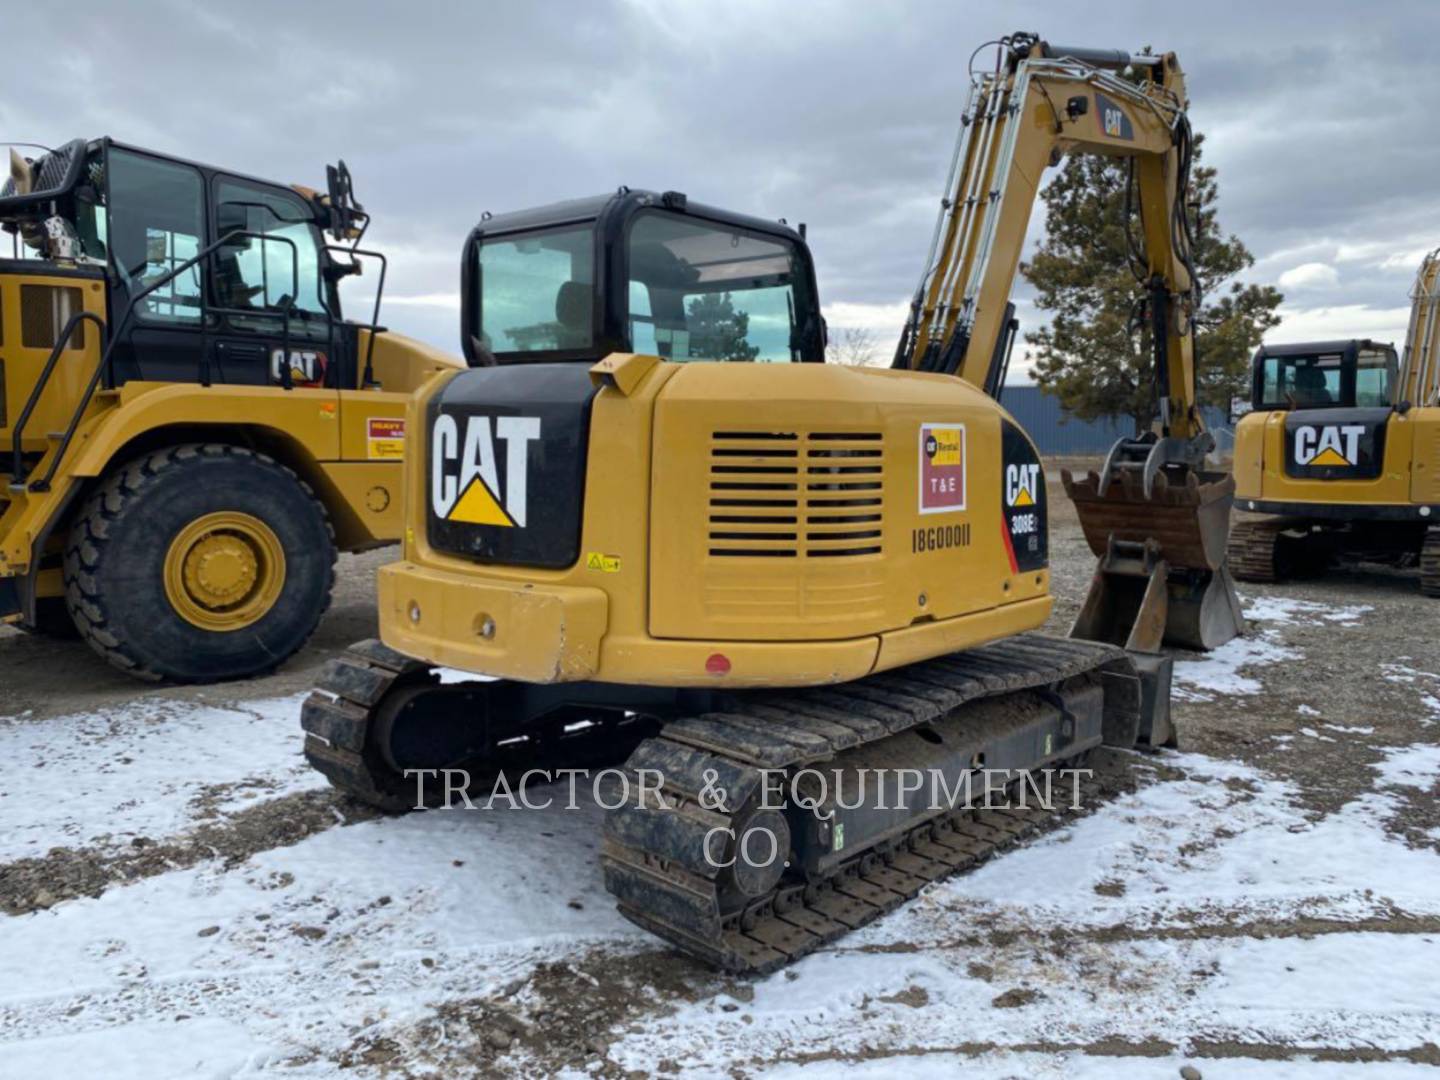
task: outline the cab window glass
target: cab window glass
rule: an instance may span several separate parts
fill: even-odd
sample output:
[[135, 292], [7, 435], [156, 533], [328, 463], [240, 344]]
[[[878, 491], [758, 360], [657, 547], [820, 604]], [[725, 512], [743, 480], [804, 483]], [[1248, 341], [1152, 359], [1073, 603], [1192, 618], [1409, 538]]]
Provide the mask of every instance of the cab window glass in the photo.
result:
[[1264, 361], [1262, 386], [1263, 408], [1291, 408], [1324, 407], [1342, 403], [1342, 357], [1338, 354], [1309, 356], [1267, 356]]
[[479, 252], [479, 279], [482, 344], [493, 353], [536, 352], [589, 349], [594, 345], [594, 252], [593, 225], [587, 225], [483, 241]]
[[[221, 179], [216, 188], [217, 238], [238, 231], [248, 234], [218, 248], [212, 261], [213, 285], [217, 306], [228, 310], [230, 320], [245, 324], [243, 313], [249, 310], [281, 312], [290, 300], [302, 315], [325, 317], [327, 311], [324, 280], [321, 271], [322, 236], [304, 203], [297, 197], [240, 182]], [[264, 320], [266, 328], [274, 328], [274, 318]]]
[[1322, 353], [1287, 356], [1265, 356], [1262, 367], [1261, 407], [1274, 409], [1327, 407], [1331, 406], [1387, 407], [1391, 405], [1397, 364], [1391, 350], [1379, 348], [1360, 349], [1353, 362], [1353, 372], [1346, 369], [1352, 362], [1342, 353]]
[[782, 240], [663, 212], [646, 212], [638, 216], [628, 238], [629, 288], [629, 335], [635, 351], [648, 351], [672, 361], [709, 360], [760, 362], [788, 362], [801, 360], [801, 341], [806, 328], [796, 325], [796, 312], [810, 311], [803, 264], [794, 246]]
[[[199, 253], [204, 233], [203, 183], [197, 169], [112, 148], [109, 154], [109, 200], [105, 229], [117, 267], [133, 293], [143, 290]], [[198, 264], [188, 268], [149, 295], [141, 304], [138, 314], [152, 320], [172, 322], [198, 322], [202, 313], [202, 269]]]
[[86, 256], [101, 262], [108, 261], [108, 223], [105, 203], [104, 154], [100, 151], [92, 151], [87, 159], [84, 179], [76, 191], [76, 231]]
[[1393, 366], [1391, 354], [1383, 350], [1363, 350], [1358, 354], [1356, 377], [1356, 406], [1385, 407], [1392, 404], [1392, 388]]
[[630, 346], [635, 353], [658, 355], [658, 343], [655, 336], [654, 323], [652, 316], [648, 287], [642, 282], [631, 280], [629, 284]]

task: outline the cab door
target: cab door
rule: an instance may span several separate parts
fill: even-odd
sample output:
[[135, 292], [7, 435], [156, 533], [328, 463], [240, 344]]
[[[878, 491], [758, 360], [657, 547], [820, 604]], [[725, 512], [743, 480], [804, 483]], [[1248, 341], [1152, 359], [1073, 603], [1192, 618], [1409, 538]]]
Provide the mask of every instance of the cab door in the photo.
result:
[[230, 235], [233, 242], [221, 243], [208, 262], [211, 309], [215, 317], [210, 350], [212, 378], [217, 383], [284, 388], [287, 369], [291, 388], [336, 388], [336, 323], [322, 270], [321, 237], [310, 210], [298, 195], [275, 187], [221, 174], [213, 178], [213, 238], [218, 241]]
[[[200, 170], [191, 165], [112, 145], [105, 154], [106, 201], [105, 240], [117, 272], [111, 307], [116, 326], [134, 297], [155, 285], [126, 320], [112, 357], [117, 385], [133, 380], [169, 382], [197, 382], [205, 349], [204, 267], [199, 264], [179, 270], [200, 253], [206, 233], [205, 186]], [[176, 271], [181, 271], [162, 284], [162, 279]]]

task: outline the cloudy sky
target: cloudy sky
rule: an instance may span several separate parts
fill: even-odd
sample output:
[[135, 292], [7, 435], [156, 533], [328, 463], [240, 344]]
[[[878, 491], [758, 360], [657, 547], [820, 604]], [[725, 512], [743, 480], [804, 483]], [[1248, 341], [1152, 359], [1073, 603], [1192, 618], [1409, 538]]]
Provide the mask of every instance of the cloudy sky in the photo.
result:
[[[287, 182], [323, 184], [323, 164], [344, 156], [376, 221], [368, 239], [392, 256], [385, 322], [455, 350], [459, 245], [483, 210], [496, 212], [628, 186], [683, 190], [698, 200], [808, 224], [831, 327], [871, 326], [888, 354], [921, 265], [966, 89], [965, 61], [976, 44], [1019, 28], [1063, 44], [1177, 51], [1188, 76], [1194, 126], [1207, 135], [1206, 160], [1219, 168], [1221, 222], [1256, 254], [1253, 279], [1278, 284], [1287, 296], [1277, 340], [1363, 335], [1399, 339], [1408, 313], [1407, 290], [1423, 252], [1440, 244], [1440, 66], [1431, 54], [1440, 35], [1440, 3], [1248, 3], [1052, 5], [1033, 3], [789, 3], [758, 0], [587, 0], [579, 3], [263, 2], [24, 4], [6, 15], [8, 75], [0, 92], [0, 139], [50, 142], [101, 134]], [[1027, 327], [1038, 319], [1021, 283], [1016, 294]]]

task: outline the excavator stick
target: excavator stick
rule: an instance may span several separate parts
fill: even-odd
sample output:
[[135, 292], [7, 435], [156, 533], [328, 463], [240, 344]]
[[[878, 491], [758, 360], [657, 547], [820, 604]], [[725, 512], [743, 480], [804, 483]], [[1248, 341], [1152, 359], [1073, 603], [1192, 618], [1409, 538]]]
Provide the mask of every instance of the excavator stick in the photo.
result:
[[1166, 441], [1123, 440], [1112, 453], [1103, 472], [1077, 479], [1067, 470], [1061, 471], [1065, 491], [1075, 504], [1086, 540], [1099, 559], [1089, 592], [1070, 636], [1108, 642], [1143, 652], [1157, 652], [1163, 644], [1206, 652], [1240, 635], [1245, 625], [1225, 558], [1235, 480], [1229, 473], [1161, 464]]

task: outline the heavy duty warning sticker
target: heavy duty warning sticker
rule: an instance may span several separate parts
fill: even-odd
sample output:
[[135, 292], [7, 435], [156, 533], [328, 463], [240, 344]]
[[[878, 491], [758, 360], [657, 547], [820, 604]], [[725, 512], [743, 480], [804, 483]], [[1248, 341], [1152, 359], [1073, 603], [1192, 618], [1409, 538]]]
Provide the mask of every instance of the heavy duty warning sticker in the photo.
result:
[[966, 442], [964, 425], [921, 423], [919, 431], [919, 513], [924, 514], [961, 511], [966, 508]]
[[369, 418], [368, 422], [367, 435], [367, 455], [369, 459], [398, 460], [403, 458], [405, 446], [405, 423], [404, 419], [384, 418]]
[[618, 573], [621, 569], [621, 560], [619, 556], [611, 555], [595, 552], [587, 553], [586, 563], [587, 569], [608, 573]]

